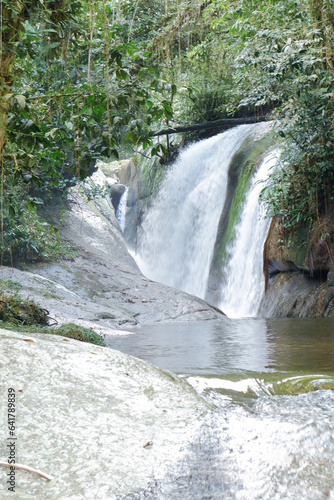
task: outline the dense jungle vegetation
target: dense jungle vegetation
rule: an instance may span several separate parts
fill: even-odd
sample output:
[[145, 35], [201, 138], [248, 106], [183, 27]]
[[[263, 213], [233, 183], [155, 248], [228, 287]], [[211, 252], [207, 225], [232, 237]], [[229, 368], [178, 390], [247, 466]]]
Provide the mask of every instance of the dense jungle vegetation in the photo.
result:
[[42, 218], [41, 211], [49, 199], [64, 196], [67, 188], [85, 177], [98, 159], [106, 160], [129, 156], [138, 150], [148, 156], [166, 154], [166, 144], [150, 138], [150, 133], [168, 125], [189, 124], [227, 117], [257, 116], [267, 114], [277, 121], [276, 130], [283, 144], [282, 168], [276, 171], [263, 195], [269, 205], [269, 214], [275, 216], [286, 229], [302, 223], [317, 222], [333, 201], [332, 189], [334, 181], [333, 87], [334, 69], [334, 3], [330, 0], [66, 0], [1, 0], [0, 146], [2, 172], [1, 189], [2, 263], [7, 264], [18, 261], [53, 258], [61, 242], [53, 227]]

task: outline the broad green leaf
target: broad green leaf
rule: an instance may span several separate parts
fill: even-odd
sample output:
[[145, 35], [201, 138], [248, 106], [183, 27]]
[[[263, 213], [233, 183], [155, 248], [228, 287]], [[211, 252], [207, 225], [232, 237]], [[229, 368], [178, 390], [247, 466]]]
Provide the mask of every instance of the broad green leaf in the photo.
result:
[[41, 54], [44, 54], [53, 49], [59, 46], [60, 44], [60, 42], [53, 42], [41, 48]]
[[86, 115], [88, 116], [92, 116], [93, 112], [93, 111], [92, 107], [88, 106], [84, 106], [81, 111], [81, 113]]
[[23, 95], [16, 95], [15, 97], [21, 109], [24, 109], [26, 105], [26, 97]]
[[74, 127], [74, 126], [73, 122], [69, 121], [65, 121], [65, 125], [68, 130], [72, 131]]
[[45, 134], [46, 139], [47, 138], [49, 137], [54, 138], [55, 134], [59, 129], [60, 128], [54, 127], [56, 128], [53, 128], [48, 132]]

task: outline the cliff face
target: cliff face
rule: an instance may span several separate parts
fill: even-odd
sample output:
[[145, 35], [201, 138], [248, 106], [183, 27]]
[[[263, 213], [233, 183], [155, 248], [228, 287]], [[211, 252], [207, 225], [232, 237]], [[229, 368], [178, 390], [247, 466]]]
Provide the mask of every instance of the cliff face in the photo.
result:
[[272, 221], [264, 249], [264, 270], [266, 281], [266, 293], [260, 305], [259, 316], [276, 317], [310, 317], [325, 316], [334, 317], [334, 268], [333, 264], [334, 246], [334, 210], [328, 210], [328, 214], [322, 217], [314, 227], [302, 225], [288, 232], [281, 227], [276, 221]]

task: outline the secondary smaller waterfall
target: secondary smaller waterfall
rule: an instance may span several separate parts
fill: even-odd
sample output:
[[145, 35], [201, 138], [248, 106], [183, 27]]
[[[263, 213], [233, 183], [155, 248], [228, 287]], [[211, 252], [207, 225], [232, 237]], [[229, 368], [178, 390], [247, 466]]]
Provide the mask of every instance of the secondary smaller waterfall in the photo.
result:
[[277, 150], [265, 156], [258, 170], [253, 176], [250, 187], [245, 200], [240, 221], [236, 228], [234, 240], [227, 251], [230, 258], [224, 268], [225, 279], [221, 286], [222, 301], [219, 307], [230, 317], [245, 317], [256, 316], [259, 300], [263, 294], [264, 288], [263, 265], [263, 247], [271, 220], [265, 217], [265, 211], [263, 205], [259, 204], [259, 195], [264, 186], [263, 182], [267, 179], [270, 169], [274, 167], [278, 160], [279, 154]]
[[119, 223], [121, 229], [124, 234], [125, 225], [126, 221], [126, 212], [128, 193], [128, 189], [127, 187], [121, 198], [117, 209], [116, 216], [117, 219]]

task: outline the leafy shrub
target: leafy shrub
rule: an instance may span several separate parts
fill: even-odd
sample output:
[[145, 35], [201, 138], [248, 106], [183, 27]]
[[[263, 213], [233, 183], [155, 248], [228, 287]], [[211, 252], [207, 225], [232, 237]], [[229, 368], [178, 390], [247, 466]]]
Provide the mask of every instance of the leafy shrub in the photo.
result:
[[73, 249], [70, 245], [62, 240], [56, 228], [52, 225], [43, 220], [41, 216], [37, 213], [36, 203], [43, 204], [41, 200], [33, 198], [27, 194], [21, 185], [9, 187], [7, 192], [3, 210], [3, 234], [2, 263], [5, 265], [16, 265], [23, 262], [49, 261], [57, 258], [63, 255], [72, 255]]
[[334, 107], [330, 91], [334, 82], [334, 74], [328, 71], [323, 70], [317, 74], [313, 74], [313, 82], [304, 75], [300, 76], [299, 89], [303, 87], [303, 92], [291, 94], [289, 102], [283, 107], [286, 117], [280, 124], [277, 130], [284, 141], [284, 149], [280, 168], [271, 174], [269, 182], [262, 194], [262, 198], [267, 202], [269, 211], [268, 215], [276, 217], [284, 227], [288, 228], [300, 223], [319, 222], [319, 218], [333, 202], [332, 187], [334, 183], [334, 136], [333, 121]]

